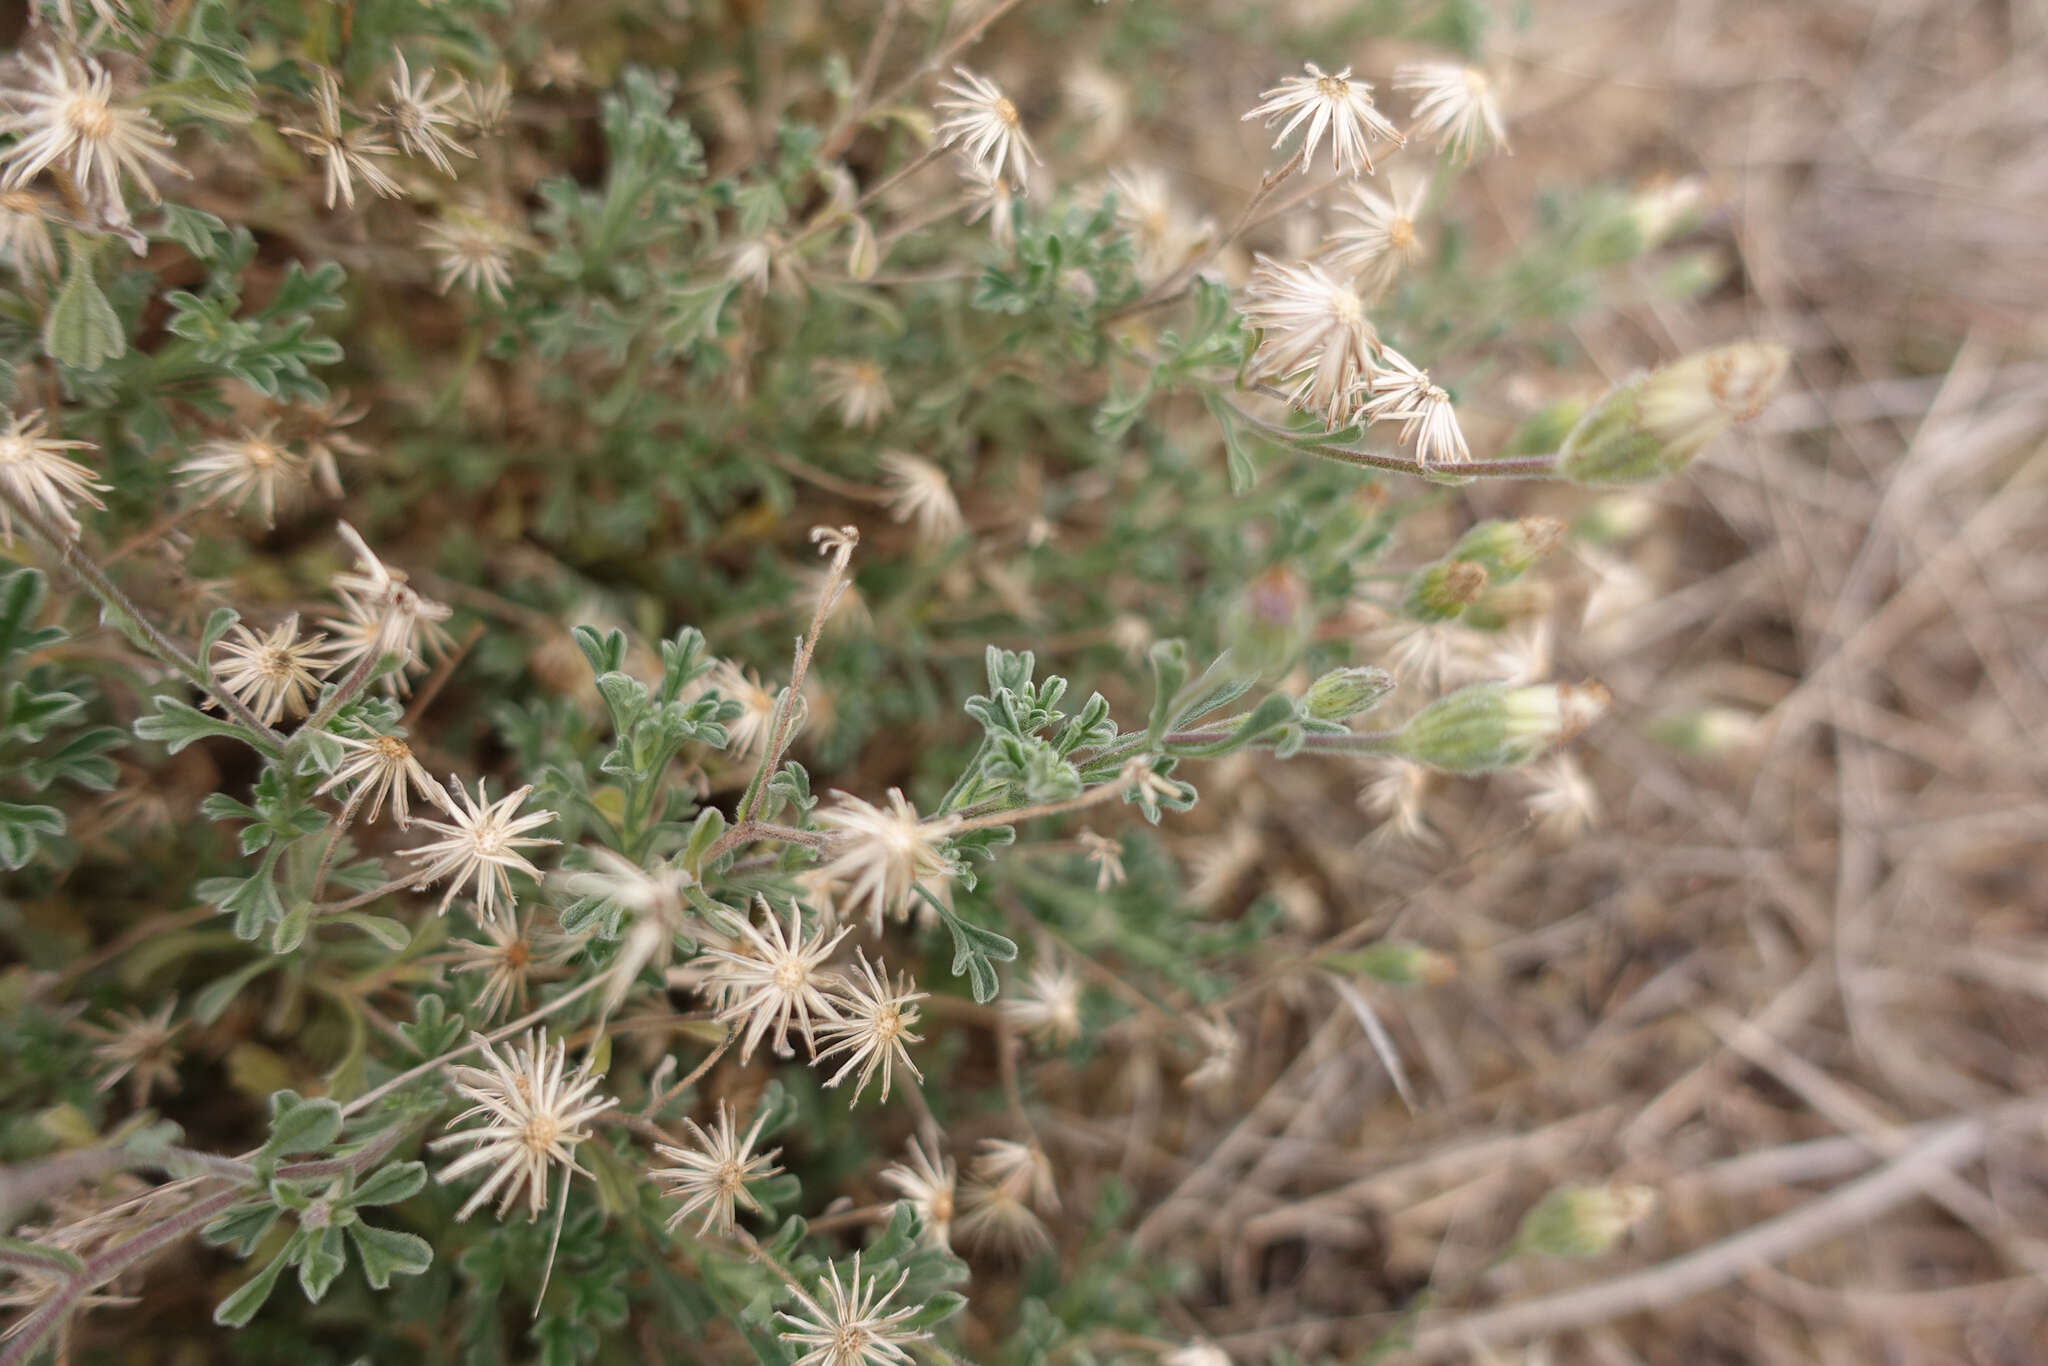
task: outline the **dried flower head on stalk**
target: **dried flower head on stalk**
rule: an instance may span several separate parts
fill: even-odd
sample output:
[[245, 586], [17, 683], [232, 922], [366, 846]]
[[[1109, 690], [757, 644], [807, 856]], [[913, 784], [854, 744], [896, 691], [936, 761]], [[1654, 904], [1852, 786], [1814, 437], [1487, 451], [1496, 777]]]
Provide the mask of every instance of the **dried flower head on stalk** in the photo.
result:
[[1351, 187], [1351, 199], [1339, 204], [1337, 212], [1350, 220], [1350, 225], [1339, 228], [1330, 238], [1327, 259], [1333, 268], [1349, 273], [1362, 296], [1376, 300], [1417, 257], [1421, 244], [1416, 223], [1428, 194], [1429, 182], [1418, 176], [1402, 175], [1398, 169], [1389, 174], [1389, 194], [1383, 194], [1360, 181]]
[[779, 1056], [792, 1056], [787, 1036], [792, 1023], [800, 1029], [807, 1046], [816, 1049], [814, 1025], [838, 1019], [838, 1009], [825, 993], [831, 978], [822, 966], [851, 927], [841, 927], [835, 932], [822, 921], [808, 939], [804, 934], [801, 907], [791, 901], [787, 931], [770, 909], [764, 917], [765, 932], [746, 919], [738, 922], [740, 943], [736, 949], [711, 948], [708, 955], [723, 966], [713, 985], [724, 1001], [717, 1018], [724, 1023], [740, 1023], [740, 1058], [744, 1062], [772, 1028], [771, 1050]]
[[881, 458], [884, 485], [888, 495], [888, 507], [893, 520], [913, 523], [918, 539], [929, 545], [946, 545], [965, 529], [964, 517], [945, 471], [934, 463], [902, 452], [885, 452]]
[[908, 1329], [903, 1324], [922, 1307], [914, 1304], [890, 1308], [890, 1303], [909, 1278], [905, 1270], [890, 1289], [881, 1292], [879, 1277], [863, 1278], [860, 1251], [855, 1251], [850, 1276], [842, 1283], [836, 1263], [827, 1263], [827, 1279], [818, 1286], [824, 1303], [807, 1295], [802, 1297], [803, 1316], [779, 1310], [776, 1317], [787, 1326], [778, 1336], [804, 1350], [793, 1366], [908, 1366], [912, 1359], [903, 1346], [931, 1337], [928, 1332]]
[[818, 821], [826, 829], [835, 833], [834, 855], [821, 872], [827, 879], [848, 884], [847, 902], [851, 908], [867, 907], [871, 932], [879, 935], [885, 915], [908, 916], [909, 900], [917, 884], [949, 878], [955, 867], [943, 844], [953, 825], [948, 819], [924, 822], [898, 789], [890, 789], [887, 805], [880, 808], [845, 792], [833, 793], [834, 804], [819, 812]]
[[893, 409], [894, 402], [882, 365], [870, 359], [823, 358], [814, 363], [813, 372], [817, 379], [821, 398], [837, 408], [842, 425], [848, 430], [872, 431]]
[[1395, 68], [1393, 88], [1417, 97], [1412, 113], [1416, 133], [1435, 140], [1441, 151], [1454, 161], [1465, 162], [1489, 150], [1511, 151], [1492, 81], [1482, 69], [1451, 63], [1409, 63]]
[[309, 153], [324, 161], [326, 207], [333, 209], [338, 202], [351, 209], [355, 204], [355, 183], [358, 177], [378, 196], [398, 199], [405, 193], [377, 161], [397, 155], [393, 147], [376, 139], [367, 127], [344, 128], [339, 89], [334, 74], [323, 67], [319, 73], [315, 96], [316, 127], [310, 130], [285, 125], [278, 130], [299, 143]]
[[928, 1149], [921, 1139], [913, 1138], [908, 1147], [908, 1160], [888, 1165], [879, 1173], [878, 1181], [892, 1189], [917, 1212], [927, 1239], [935, 1246], [949, 1246], [950, 1226], [956, 1210], [956, 1167], [951, 1159], [941, 1157], [935, 1144]]
[[1314, 265], [1285, 266], [1261, 257], [1246, 290], [1245, 306], [1248, 319], [1263, 331], [1254, 364], [1260, 373], [1296, 382], [1289, 402], [1320, 415], [1333, 430], [1349, 421], [1357, 389], [1368, 372], [1380, 344], [1357, 291], [1334, 280]]
[[179, 1085], [177, 1069], [182, 1056], [172, 1041], [183, 1026], [171, 1022], [177, 1004], [173, 999], [149, 1016], [136, 1009], [110, 1013], [104, 1025], [80, 1024], [78, 1028], [96, 1041], [92, 1057], [106, 1068], [97, 1081], [97, 1090], [108, 1091], [125, 1077], [129, 1083], [130, 1104], [140, 1110], [155, 1090], [176, 1091]]
[[7, 418], [6, 430], [0, 432], [0, 494], [0, 542], [14, 544], [13, 505], [18, 502], [65, 534], [76, 537], [81, 527], [71, 508], [78, 502], [100, 510], [106, 505], [95, 495], [112, 487], [96, 480], [91, 469], [67, 456], [66, 451], [93, 449], [88, 442], [48, 437], [44, 414], [13, 415], [0, 408], [0, 415]]
[[1353, 175], [1374, 172], [1369, 146], [1374, 139], [1398, 145], [1405, 141], [1401, 132], [1373, 105], [1370, 82], [1352, 79], [1350, 65], [1331, 75], [1312, 63], [1306, 63], [1307, 75], [1283, 78], [1277, 86], [1261, 93], [1261, 103], [1243, 116], [1243, 120], [1264, 119], [1268, 125], [1286, 119], [1273, 145], [1276, 149], [1298, 128], [1306, 126], [1301, 166], [1305, 174], [1326, 132], [1330, 139], [1332, 162], [1338, 172]]
[[218, 500], [237, 512], [247, 507], [253, 499], [264, 526], [274, 526], [279, 510], [297, 504], [309, 484], [306, 459], [273, 439], [275, 424], [267, 424], [259, 430], [245, 430], [239, 438], [217, 438], [201, 443], [190, 458], [175, 467], [179, 481], [202, 490], [210, 501]]
[[427, 68], [415, 78], [402, 51], [393, 51], [397, 68], [388, 85], [390, 100], [381, 107], [406, 154], [428, 160], [445, 175], [455, 175], [451, 156], [474, 157], [475, 153], [455, 140], [449, 131], [459, 126], [458, 116], [449, 106], [464, 100], [464, 84], [458, 76], [445, 89], [434, 90], [435, 72]]
[[531, 912], [519, 916], [485, 917], [479, 921], [480, 940], [457, 939], [450, 942], [448, 956], [456, 974], [482, 974], [484, 980], [476, 996], [475, 1006], [479, 1019], [494, 1020], [512, 1008], [524, 1009], [536, 970], [559, 966], [577, 951], [578, 943], [557, 932], [537, 933]]
[[731, 1231], [739, 1205], [756, 1212], [762, 1208], [746, 1187], [781, 1170], [771, 1162], [781, 1149], [756, 1154], [752, 1150], [767, 1116], [761, 1111], [743, 1137], [739, 1135], [730, 1107], [721, 1099], [713, 1128], [708, 1131], [689, 1118], [683, 1121], [691, 1142], [687, 1147], [656, 1145], [656, 1152], [676, 1165], [649, 1173], [654, 1180], [667, 1183], [667, 1194], [683, 1202], [666, 1223], [672, 1231], [697, 1210], [704, 1211], [699, 1233]]
[[834, 984], [832, 999], [836, 1016], [819, 1027], [829, 1043], [817, 1056], [820, 1064], [843, 1053], [847, 1061], [824, 1084], [833, 1088], [858, 1068], [852, 1101], [856, 1103], [872, 1076], [879, 1070], [881, 1079], [880, 1099], [888, 1100], [894, 1066], [899, 1063], [921, 1082], [922, 1074], [911, 1059], [906, 1045], [923, 1041], [913, 1030], [921, 1015], [914, 1003], [928, 994], [914, 990], [909, 974], [900, 974], [893, 982], [857, 949], [858, 974], [843, 973]]
[[445, 809], [445, 793], [427, 772], [405, 740], [393, 735], [354, 736], [335, 734], [330, 737], [343, 748], [342, 760], [316, 794], [321, 796], [349, 783], [361, 783], [347, 800], [358, 808], [367, 800], [366, 822], [376, 822], [388, 798], [399, 829], [409, 829], [411, 819], [409, 796], [415, 792]]
[[357, 568], [336, 573], [331, 582], [342, 602], [342, 614], [321, 620], [334, 638], [345, 662], [396, 655], [399, 665], [384, 677], [385, 688], [395, 694], [407, 689], [407, 671], [453, 649], [453, 641], [441, 624], [453, 615], [450, 607], [425, 598], [412, 588], [405, 571], [385, 565], [349, 523], [340, 522], [336, 529], [357, 555]]
[[259, 635], [239, 623], [216, 648], [226, 661], [214, 670], [218, 679], [236, 698], [250, 707], [265, 725], [275, 725], [284, 715], [304, 716], [322, 678], [335, 664], [327, 655], [326, 636], [317, 634], [302, 642], [298, 637], [299, 617], [294, 612], [267, 635]]
[[12, 145], [0, 151], [0, 188], [18, 190], [47, 169], [61, 166], [94, 211], [111, 223], [124, 224], [129, 220], [121, 192], [122, 178], [134, 180], [152, 204], [162, 198], [150, 177], [152, 169], [182, 176], [189, 174], [165, 152], [175, 141], [149, 113], [114, 101], [112, 77], [98, 62], [47, 44], [23, 62], [28, 80], [8, 92], [7, 111], [0, 114], [0, 132], [20, 135]]
[[442, 804], [452, 819], [448, 822], [422, 818], [420, 824], [444, 834], [444, 838], [405, 852], [418, 865], [414, 885], [422, 888], [445, 877], [450, 881], [437, 910], [444, 915], [455, 895], [470, 883], [480, 919], [496, 915], [501, 901], [508, 912], [514, 902], [509, 873], [514, 870], [538, 879], [539, 871], [520, 850], [558, 844], [559, 840], [524, 834], [556, 819], [556, 812], [543, 810], [518, 815], [518, 808], [533, 789], [525, 785], [494, 803], [487, 801], [485, 778], [478, 778], [474, 798], [452, 774], [447, 786], [454, 800]]
[[557, 1163], [565, 1171], [580, 1171], [573, 1149], [591, 1137], [588, 1122], [618, 1102], [594, 1095], [602, 1079], [592, 1074], [588, 1057], [573, 1074], [565, 1070], [566, 1044], [558, 1039], [551, 1045], [538, 1027], [521, 1044], [502, 1055], [482, 1035], [471, 1035], [489, 1065], [487, 1069], [456, 1064], [448, 1072], [459, 1093], [476, 1104], [450, 1122], [452, 1128], [480, 1118], [478, 1126], [448, 1134], [428, 1145], [436, 1151], [469, 1145], [471, 1150], [439, 1171], [437, 1181], [446, 1184], [483, 1169], [490, 1172], [456, 1214], [461, 1222], [496, 1194], [500, 1219], [524, 1196], [531, 1221], [546, 1207], [548, 1175]]
[[954, 98], [938, 100], [934, 107], [949, 114], [935, 129], [939, 144], [948, 147], [959, 145], [966, 156], [979, 165], [993, 178], [1007, 173], [1016, 186], [1025, 185], [1031, 164], [1041, 161], [1023, 129], [1017, 108], [992, 81], [956, 66], [955, 79], [942, 82], [940, 87]]

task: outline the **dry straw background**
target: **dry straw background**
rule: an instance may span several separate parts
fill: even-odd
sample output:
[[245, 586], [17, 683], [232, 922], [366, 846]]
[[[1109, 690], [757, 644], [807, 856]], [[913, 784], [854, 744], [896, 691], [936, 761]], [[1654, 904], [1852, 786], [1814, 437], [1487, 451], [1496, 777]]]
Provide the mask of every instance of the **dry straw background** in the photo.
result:
[[[1450, 785], [1430, 798], [1441, 851], [1359, 843], [1354, 778], [1320, 764], [1247, 764], [1194, 815], [1210, 849], [1244, 827], [1241, 894], [1277, 882], [1310, 919], [1420, 939], [1457, 959], [1456, 981], [1401, 997], [1382, 1014], [1418, 1095], [1410, 1111], [1349, 1013], [1326, 993], [1265, 1011], [1230, 1101], [1203, 1113], [1065, 1120], [1068, 1145], [1141, 1178], [1146, 1248], [1197, 1249], [1206, 1271], [1184, 1325], [1247, 1360], [1278, 1347], [1343, 1355], [1378, 1343], [1426, 1288], [1403, 1361], [2024, 1363], [2048, 1358], [2048, 752], [2048, 463], [2043, 308], [2048, 305], [2048, 5], [1911, 0], [1539, 4], [1527, 33], [1508, 35], [1518, 157], [1487, 162], [1461, 193], [1514, 234], [1542, 174], [1622, 178], [1701, 171], [1719, 208], [1704, 235], [1732, 262], [1731, 283], [1700, 306], [1635, 306], [1579, 335], [1607, 375], [1737, 336], [1777, 337], [1796, 352], [1788, 391], [1742, 436], [1669, 486], [1631, 563], [1663, 596], [1630, 612], [1610, 582], [1596, 629], [1564, 632], [1557, 676], [1596, 675], [1615, 691], [1617, 710], [1578, 749], [1603, 794], [1605, 826], [1565, 846], [1526, 838], [1513, 778]], [[1561, 1181], [1644, 1184], [1659, 1207], [1615, 1252], [1592, 1262], [1495, 1261], [1536, 1198]], [[1644, 738], [1655, 715], [1725, 703], [1763, 716], [1753, 737], [1713, 758], [1686, 757]], [[1160, 155], [1230, 205], [1256, 156], [1251, 141], [1192, 134]], [[1220, 57], [1227, 98], [1241, 104], [1261, 74]], [[1564, 575], [1567, 622], [1598, 578]], [[1367, 47], [1352, 55], [1366, 74], [1391, 68]]]

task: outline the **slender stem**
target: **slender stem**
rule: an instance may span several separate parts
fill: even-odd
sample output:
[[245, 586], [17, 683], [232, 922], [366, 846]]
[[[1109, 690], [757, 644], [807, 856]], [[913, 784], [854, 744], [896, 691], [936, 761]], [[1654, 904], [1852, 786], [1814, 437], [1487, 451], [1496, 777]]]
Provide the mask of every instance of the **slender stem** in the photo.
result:
[[607, 974], [598, 974], [552, 1001], [520, 1018], [445, 1054], [406, 1071], [343, 1106], [342, 1113], [344, 1118], [360, 1112], [371, 1104], [414, 1080], [437, 1071], [473, 1052], [486, 1042], [494, 1043], [536, 1023], [593, 991], [608, 980]]
[[1363, 467], [1432, 479], [1501, 478], [1531, 479], [1556, 477], [1558, 456], [1555, 452], [1497, 458], [1456, 464], [1428, 465], [1418, 460], [1350, 446], [1310, 434], [1293, 431], [1252, 414], [1226, 396], [1220, 396], [1235, 417], [1278, 442], [1312, 455]]
[[307, 896], [309, 902], [317, 903], [325, 888], [329, 873], [341, 839], [373, 783], [359, 783], [344, 804], [332, 827]]
[[[210, 1165], [229, 1165], [214, 1174], [237, 1184], [202, 1199], [90, 1259], [29, 1316], [17, 1324], [0, 1360], [0, 1366], [24, 1366], [90, 1291], [201, 1228], [244, 1198], [255, 1181], [255, 1170], [234, 1159], [213, 1158]], [[364, 1172], [395, 1147], [401, 1133], [395, 1128], [378, 1135], [358, 1152], [339, 1158], [279, 1167], [277, 1177], [296, 1180], [319, 1180], [339, 1176], [345, 1171]]]
[[[789, 682], [778, 699], [771, 730], [771, 741], [736, 813], [742, 826], [756, 819], [766, 798], [768, 785], [794, 735], [794, 717], [802, 702], [802, 689], [809, 664], [830, 613], [838, 602], [850, 575], [849, 566], [855, 538], [821, 543], [830, 557], [828, 576], [819, 593], [808, 631], [797, 641]], [[814, 529], [813, 538], [817, 540], [822, 529]]]
[[355, 909], [397, 892], [413, 889], [419, 885], [417, 876], [408, 876], [387, 882], [351, 898], [336, 902], [323, 904], [316, 904], [311, 908], [314, 914], [324, 915], [333, 914]]
[[1120, 780], [1101, 784], [1072, 798], [1031, 806], [1010, 809], [964, 819], [938, 817], [927, 824], [944, 824], [950, 834], [995, 827], [1085, 809], [1122, 795], [1131, 785]]
[[1256, 211], [1291, 174], [1304, 163], [1305, 146], [1279, 168], [1267, 174], [1252, 194], [1229, 232], [1211, 244], [1208, 249], [1132, 302], [1106, 315], [1101, 321], [1105, 324], [1170, 303], [1181, 295], [1203, 267], [1241, 236], [1251, 223]]
[[646, 1112], [650, 1116], [658, 1112], [690, 1086], [703, 1077], [729, 1049], [736, 1036], [734, 1031], [729, 1028], [716, 1047], [689, 1073], [658, 1096], [650, 1099]]
[[833, 227], [848, 220], [887, 192], [930, 165], [944, 154], [945, 147], [935, 144], [862, 193], [851, 210], [829, 205], [782, 248], [786, 252], [792, 252]]
[[13, 1338], [0, 1353], [0, 1366], [24, 1366], [92, 1289], [203, 1227], [243, 1198], [245, 1188], [237, 1186], [205, 1198], [87, 1262], [83, 1269], [74, 1273], [31, 1314], [16, 1325]]
[[816, 850], [822, 850], [829, 846], [830, 837], [822, 832], [808, 831], [761, 821], [745, 821], [733, 827], [717, 840], [705, 854], [706, 864], [746, 843], [756, 840], [773, 840], [800, 845]]
[[318, 732], [350, 701], [356, 697], [367, 683], [379, 659], [379, 652], [373, 649], [364, 652], [338, 686], [303, 725], [294, 737]]
[[59, 561], [109, 610], [131, 621], [158, 658], [184, 675], [194, 686], [213, 697], [228, 714], [249, 731], [251, 744], [273, 755], [283, 749], [284, 738], [256, 717], [236, 696], [216, 683], [209, 671], [147, 618], [76, 543], [5, 487], [0, 487], [0, 497], [14, 516], [57, 554]]
[[192, 516], [210, 505], [213, 499], [191, 502], [122, 542], [106, 557], [102, 567], [110, 567], [133, 552], [154, 542]]
[[901, 14], [904, 0], [885, 0], [883, 11], [871, 38], [847, 106], [824, 139], [821, 150], [822, 160], [837, 158], [851, 140], [853, 131], [869, 109], [869, 97], [878, 78], [881, 65]]
[[978, 40], [995, 22], [1020, 4], [1022, 0], [999, 0], [999, 2], [917, 68], [890, 87], [872, 103], [877, 106], [891, 104], [925, 77], [948, 65], [968, 47]]

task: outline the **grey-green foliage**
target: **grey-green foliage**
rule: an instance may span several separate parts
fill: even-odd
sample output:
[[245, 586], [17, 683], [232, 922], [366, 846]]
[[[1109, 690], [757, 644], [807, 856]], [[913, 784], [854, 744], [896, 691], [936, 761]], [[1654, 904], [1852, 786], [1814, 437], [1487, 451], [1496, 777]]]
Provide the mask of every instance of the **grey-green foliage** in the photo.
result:
[[36, 661], [67, 639], [62, 628], [37, 624], [47, 594], [43, 576], [34, 569], [17, 569], [0, 575], [0, 868], [21, 870], [67, 831], [68, 819], [60, 806], [20, 799], [43, 794], [62, 784], [97, 792], [112, 789], [117, 773], [106, 752], [119, 746], [125, 737], [115, 728], [83, 724], [93, 696], [84, 680], [62, 678], [54, 668]]

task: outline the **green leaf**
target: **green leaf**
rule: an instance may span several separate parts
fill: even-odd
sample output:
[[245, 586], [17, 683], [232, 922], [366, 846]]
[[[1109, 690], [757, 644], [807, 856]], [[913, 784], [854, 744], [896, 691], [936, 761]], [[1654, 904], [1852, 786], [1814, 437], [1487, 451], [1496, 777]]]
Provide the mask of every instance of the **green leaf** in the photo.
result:
[[264, 956], [209, 983], [193, 996], [191, 1017], [203, 1026], [216, 1022], [237, 995], [259, 976], [280, 965], [280, 960]]
[[237, 1207], [207, 1224], [202, 1232], [202, 1240], [211, 1245], [228, 1247], [244, 1256], [248, 1255], [279, 1218], [278, 1206], [267, 1200]]
[[1249, 449], [1234, 417], [1219, 394], [1212, 389], [1203, 393], [1204, 401], [1218, 422], [1225, 446], [1227, 470], [1232, 493], [1239, 494], [1248, 491], [1256, 481], [1256, 468]]
[[247, 1324], [267, 1300], [288, 1263], [288, 1253], [282, 1252], [265, 1267], [217, 1306], [213, 1316], [217, 1325], [240, 1328]]
[[311, 902], [302, 899], [295, 902], [276, 922], [271, 941], [272, 953], [287, 954], [296, 950], [304, 940], [310, 928], [311, 914]]
[[33, 623], [45, 595], [45, 583], [41, 572], [31, 568], [19, 568], [0, 576], [0, 665], [17, 656], [31, 654], [64, 639], [66, 632], [56, 627], [36, 628]]
[[229, 231], [225, 222], [213, 214], [181, 205], [167, 203], [163, 207], [163, 221], [153, 234], [177, 243], [202, 262], [211, 262], [219, 255]]
[[127, 341], [121, 321], [94, 278], [92, 262], [94, 251], [74, 249], [71, 268], [65, 284], [46, 319], [43, 339], [44, 351], [63, 365], [90, 372], [126, 353]]
[[1016, 944], [1004, 936], [966, 921], [920, 885], [915, 890], [937, 911], [953, 938], [954, 956], [949, 970], [956, 976], [966, 972], [976, 1002], [984, 1004], [996, 996], [998, 989], [998, 979], [991, 961], [1013, 961], [1019, 953]]
[[192, 77], [155, 84], [139, 93], [138, 100], [156, 110], [184, 114], [204, 121], [232, 124], [247, 124], [255, 115], [255, 102], [251, 94], [223, 89], [219, 83], [205, 77]]
[[662, 325], [662, 338], [669, 346], [680, 349], [697, 340], [715, 338], [722, 305], [735, 287], [733, 280], [721, 279], [716, 281], [674, 289], [668, 294]]
[[46, 1244], [9, 1237], [0, 1237], [0, 1265], [69, 1273], [84, 1271], [85, 1263], [69, 1251]]
[[327, 922], [347, 924], [362, 931], [388, 950], [395, 952], [403, 951], [411, 943], [412, 933], [410, 928], [396, 919], [359, 912], [345, 912], [326, 917]]
[[319, 1150], [330, 1144], [339, 1133], [343, 1122], [340, 1105], [328, 1098], [302, 1099], [289, 1090], [272, 1093], [271, 1097], [272, 1117], [270, 1137], [259, 1151], [258, 1160]]
[[398, 1025], [398, 1031], [407, 1043], [423, 1058], [437, 1057], [448, 1050], [462, 1035], [465, 1022], [462, 1013], [448, 1013], [444, 999], [436, 995], [427, 995], [421, 999], [415, 1009], [415, 1018], [412, 1023]]
[[308, 1300], [318, 1303], [346, 1265], [342, 1228], [329, 1224], [313, 1235], [298, 1264], [300, 1282]]
[[422, 1238], [398, 1231], [379, 1228], [359, 1222], [348, 1226], [348, 1233], [369, 1284], [376, 1289], [385, 1289], [394, 1275], [419, 1275], [430, 1267], [433, 1256], [432, 1247]]
[[1188, 672], [1186, 644], [1177, 639], [1155, 641], [1148, 652], [1155, 679], [1155, 695], [1150, 714], [1146, 739], [1148, 748], [1158, 748], [1173, 718], [1173, 701], [1184, 685]]
[[414, 1161], [394, 1164], [382, 1168], [359, 1184], [348, 1200], [353, 1205], [385, 1205], [397, 1203], [409, 1198], [423, 1188], [427, 1174], [423, 1163]]
[[34, 856], [42, 837], [62, 836], [67, 826], [62, 812], [53, 807], [0, 802], [0, 867], [12, 871], [24, 867]]
[[159, 741], [167, 744], [170, 753], [175, 754], [196, 741], [211, 736], [222, 736], [247, 740], [247, 736], [239, 725], [209, 715], [178, 699], [159, 695], [154, 701], [157, 714], [138, 718], [133, 727], [136, 737], [148, 741]]
[[121, 328], [121, 319], [92, 276], [92, 252], [73, 252], [71, 273], [43, 323], [43, 348], [56, 361], [78, 371], [93, 371], [127, 353], [127, 332]]

